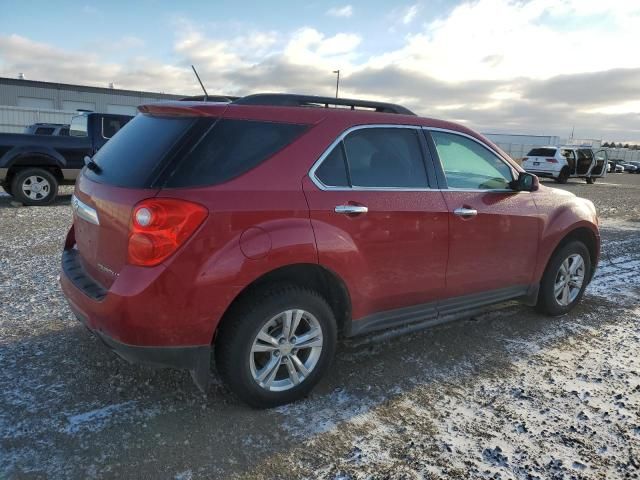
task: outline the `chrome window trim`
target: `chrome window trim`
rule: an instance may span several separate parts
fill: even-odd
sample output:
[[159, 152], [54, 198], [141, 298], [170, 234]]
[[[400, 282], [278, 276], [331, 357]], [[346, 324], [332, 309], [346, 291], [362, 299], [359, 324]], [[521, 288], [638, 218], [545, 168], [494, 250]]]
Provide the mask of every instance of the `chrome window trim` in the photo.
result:
[[338, 144], [343, 141], [345, 137], [354, 131], [365, 129], [384, 128], [398, 128], [416, 130], [421, 130], [425, 127], [418, 125], [392, 124], [368, 124], [353, 126], [343, 131], [318, 158], [309, 171], [308, 174], [313, 183], [321, 190], [326, 191], [383, 191], [406, 192], [438, 191], [429, 187], [421, 188], [389, 187], [374, 187], [358, 186], [354, 185], [350, 187], [339, 187], [326, 185], [316, 176], [316, 172], [322, 163]]
[[71, 202], [72, 209], [75, 214], [79, 217], [91, 223], [99, 226], [100, 225], [98, 216], [97, 211], [80, 200], [74, 195], [72, 195]]
[[[461, 136], [471, 140], [490, 151], [492, 153], [503, 163], [509, 168], [512, 174], [512, 181], [517, 180], [514, 177], [515, 170], [511, 164], [502, 157], [502, 155], [488, 145], [476, 138], [468, 134], [454, 130], [434, 127], [422, 127], [422, 129], [429, 132], [432, 131], [437, 131]], [[509, 189], [481, 189], [448, 187], [448, 188], [440, 190], [445, 191], [456, 191], [475, 192], [518, 193], [517, 191]], [[446, 174], [438, 153], [437, 161], [441, 163], [440, 164], [446, 179]]]

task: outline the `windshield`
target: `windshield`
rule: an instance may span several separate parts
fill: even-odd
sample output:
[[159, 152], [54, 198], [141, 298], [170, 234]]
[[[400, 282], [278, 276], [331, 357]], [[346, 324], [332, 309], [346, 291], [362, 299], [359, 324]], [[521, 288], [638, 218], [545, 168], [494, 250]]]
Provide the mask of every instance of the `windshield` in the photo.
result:
[[88, 126], [87, 128], [88, 121], [88, 117], [85, 115], [77, 115], [72, 118], [69, 131], [70, 136], [84, 137], [88, 136]]

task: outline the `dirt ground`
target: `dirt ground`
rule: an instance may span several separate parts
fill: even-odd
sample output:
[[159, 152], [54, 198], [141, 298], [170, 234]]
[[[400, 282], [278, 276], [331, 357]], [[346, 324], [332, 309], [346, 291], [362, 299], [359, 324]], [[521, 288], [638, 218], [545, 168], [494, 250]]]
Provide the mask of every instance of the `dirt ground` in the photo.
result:
[[239, 404], [211, 374], [213, 384], [206, 396], [198, 392], [185, 372], [131, 366], [109, 351], [73, 319], [57, 283], [61, 244], [70, 222], [69, 189], [52, 207], [14, 208], [6, 196], [0, 196], [0, 478], [173, 478], [182, 480], [210, 478], [434, 479], [438, 478], [595, 479], [640, 478], [640, 175], [613, 174], [591, 186], [577, 180], [561, 187], [593, 200], [602, 216], [603, 257], [599, 269], [583, 301], [569, 316], [550, 319], [516, 303], [503, 304], [482, 315], [390, 340], [376, 336], [341, 343], [332, 371], [306, 401], [269, 411], [256, 411]]

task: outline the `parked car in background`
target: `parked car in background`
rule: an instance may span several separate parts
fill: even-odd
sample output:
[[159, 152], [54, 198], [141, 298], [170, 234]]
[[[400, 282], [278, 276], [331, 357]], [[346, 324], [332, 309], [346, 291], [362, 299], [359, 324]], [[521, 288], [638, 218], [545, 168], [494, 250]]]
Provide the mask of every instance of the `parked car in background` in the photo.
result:
[[632, 172], [630, 173], [635, 173], [640, 174], [640, 161], [632, 161], [628, 162], [628, 163], [636, 167], [636, 169]]
[[557, 182], [562, 184], [567, 182], [569, 178], [585, 178], [587, 183], [591, 184], [595, 182], [596, 178], [603, 177], [607, 174], [607, 154], [605, 150], [593, 151], [591, 147], [564, 146], [564, 147], [549, 146], [532, 148], [522, 162], [522, 166], [526, 171], [541, 177], [553, 178]]
[[148, 105], [92, 158], [96, 166], [82, 170], [72, 199], [73, 219], [62, 253], [61, 286], [76, 317], [120, 355], [129, 361], [188, 369], [199, 388], [207, 389], [212, 351], [222, 380], [244, 401], [256, 407], [271, 407], [305, 397], [329, 368], [340, 336], [354, 336], [391, 328], [421, 328], [468, 315], [496, 302], [517, 298], [549, 315], [564, 315], [579, 302], [598, 262], [600, 241], [594, 204], [563, 190], [544, 187], [486, 138], [459, 124], [416, 116], [402, 106], [369, 101], [290, 95], [262, 94], [240, 98], [228, 104], [175, 102]]
[[611, 173], [611, 172], [618, 173], [623, 173], [624, 171], [624, 167], [619, 163], [615, 161], [611, 161], [613, 162], [609, 162], [607, 170]]
[[26, 205], [43, 205], [53, 202], [60, 184], [73, 184], [78, 174], [84, 165], [84, 157], [93, 155], [132, 118], [131, 116], [99, 113], [83, 113], [73, 117], [70, 127], [69, 136], [53, 135], [0, 133], [0, 185], [18, 201]]
[[633, 173], [637, 170], [637, 166], [629, 162], [625, 162], [620, 164], [623, 168], [625, 172]]
[[25, 128], [25, 134], [36, 135], [52, 135], [69, 136], [69, 124], [47, 123], [35, 123], [30, 125]]

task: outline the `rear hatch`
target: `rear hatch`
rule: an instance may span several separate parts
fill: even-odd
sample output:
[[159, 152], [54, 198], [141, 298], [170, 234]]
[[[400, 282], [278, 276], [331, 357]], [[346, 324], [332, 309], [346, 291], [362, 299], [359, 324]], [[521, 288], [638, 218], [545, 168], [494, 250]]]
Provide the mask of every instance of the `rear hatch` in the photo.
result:
[[180, 147], [181, 140], [189, 135], [196, 120], [193, 116], [154, 116], [139, 114], [102, 147], [93, 159], [98, 168], [92, 170], [85, 167], [77, 183], [74, 195], [78, 199], [73, 201], [75, 238], [82, 265], [90, 276], [108, 290], [127, 261], [128, 249], [128, 238], [133, 207], [142, 200], [156, 196], [159, 190], [155, 185], [164, 168]]
[[533, 170], [540, 169], [538, 170], [553, 169], [554, 164], [558, 164], [558, 160], [556, 158], [557, 148], [549, 147], [542, 147], [538, 148], [534, 148], [530, 150], [526, 157], [524, 157], [522, 165], [525, 170], [529, 169]]

